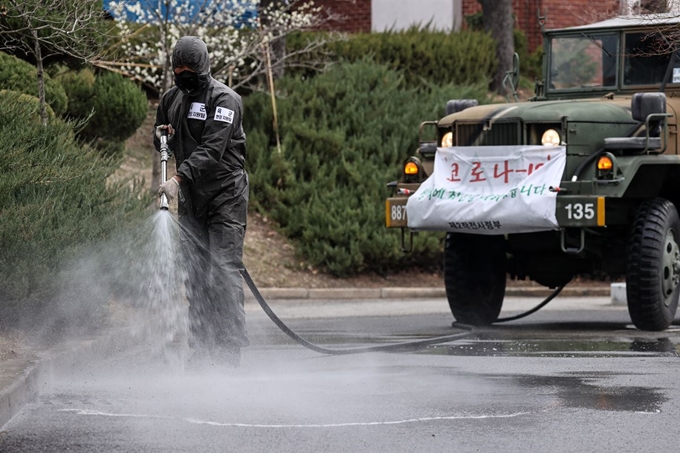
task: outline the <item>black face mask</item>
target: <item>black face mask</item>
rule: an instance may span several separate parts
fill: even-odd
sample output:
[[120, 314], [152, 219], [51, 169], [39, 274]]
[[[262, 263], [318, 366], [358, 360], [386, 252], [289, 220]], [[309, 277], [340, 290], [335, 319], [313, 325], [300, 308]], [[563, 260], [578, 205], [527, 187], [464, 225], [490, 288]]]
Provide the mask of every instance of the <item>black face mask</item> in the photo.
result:
[[190, 94], [198, 88], [199, 84], [199, 78], [198, 73], [185, 70], [174, 76], [176, 86], [185, 93]]

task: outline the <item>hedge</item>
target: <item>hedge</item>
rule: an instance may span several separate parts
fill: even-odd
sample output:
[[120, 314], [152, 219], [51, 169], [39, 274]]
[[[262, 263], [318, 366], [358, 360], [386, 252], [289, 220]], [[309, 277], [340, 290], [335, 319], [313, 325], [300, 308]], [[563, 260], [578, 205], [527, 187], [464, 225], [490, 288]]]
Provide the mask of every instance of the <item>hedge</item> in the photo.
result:
[[[403, 31], [389, 31], [381, 33], [360, 33], [351, 35], [343, 40], [330, 39], [321, 51], [303, 58], [323, 59], [322, 52], [329, 52], [337, 58], [349, 62], [357, 62], [369, 56], [373, 62], [385, 65], [392, 69], [402, 71], [405, 83], [409, 86], [419, 85], [424, 81], [440, 84], [465, 84], [491, 80], [495, 69], [495, 45], [493, 40], [487, 33], [466, 31], [456, 32], [433, 31], [427, 28], [413, 27]], [[287, 52], [291, 53], [302, 48], [311, 40], [319, 38], [329, 38], [330, 35], [318, 32], [305, 32], [289, 35], [286, 40]], [[291, 71], [295, 74], [301, 74], [296, 70]]]
[[248, 168], [251, 179], [251, 205], [270, 214], [281, 226], [282, 231], [297, 244], [299, 252], [311, 264], [341, 277], [365, 271], [387, 272], [411, 263], [438, 264], [441, 248], [438, 235], [424, 235], [417, 241], [414, 254], [406, 255], [399, 251], [399, 232], [385, 230], [384, 199], [392, 193], [386, 187], [387, 182], [398, 179], [402, 161], [416, 150], [419, 122], [442, 117], [447, 100], [454, 98], [486, 98], [486, 84], [469, 87], [427, 85], [421, 88], [405, 88], [400, 74], [383, 66], [361, 62], [341, 64], [309, 81], [304, 81], [294, 77], [281, 79], [277, 98], [282, 148], [280, 155], [275, 147], [269, 94], [253, 94], [245, 98], [244, 124], [248, 139]]
[[[38, 88], [37, 71], [35, 67], [29, 63], [7, 54], [0, 52], [0, 89], [4, 89], [19, 92], [33, 96], [38, 96]], [[45, 82], [45, 98], [46, 102], [57, 116], [61, 115], [66, 111], [68, 99], [64, 89], [45, 72], [44, 74]]]
[[0, 92], [0, 148], [4, 151], [0, 163], [0, 269], [0, 327], [16, 324], [19, 314], [36, 313], [47, 307], [62, 285], [89, 284], [60, 279], [65, 263], [79, 251], [105, 238], [132, 219], [137, 218], [149, 201], [141, 196], [141, 190], [124, 182], [114, 183], [106, 179], [117, 167], [120, 162], [100, 157], [98, 153], [83, 147], [75, 139], [73, 125], [57, 118], [43, 127], [39, 119], [37, 101], [27, 102], [11, 92]]
[[57, 80], [62, 84], [69, 98], [67, 113], [68, 117], [83, 120], [88, 120], [84, 127], [79, 133], [79, 137], [89, 141], [95, 140], [96, 147], [106, 155], [116, 155], [122, 153], [124, 141], [135, 133], [144, 120], [148, 111], [148, 105], [145, 93], [134, 83], [120, 75], [112, 72], [103, 72], [96, 75], [88, 68], [77, 72], [68, 72], [58, 76]]

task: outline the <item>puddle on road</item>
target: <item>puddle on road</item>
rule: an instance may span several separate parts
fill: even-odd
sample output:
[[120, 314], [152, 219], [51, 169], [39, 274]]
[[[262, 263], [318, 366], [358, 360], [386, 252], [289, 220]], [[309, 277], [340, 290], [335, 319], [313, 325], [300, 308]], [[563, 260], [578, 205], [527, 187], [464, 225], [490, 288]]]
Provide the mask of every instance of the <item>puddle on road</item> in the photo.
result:
[[[462, 356], [511, 356], [534, 357], [629, 357], [654, 356], [675, 357], [680, 356], [680, 336], [654, 338], [652, 336], [633, 338], [629, 334], [613, 335], [609, 338], [578, 337], [570, 338], [510, 338], [501, 332], [498, 336], [506, 336], [506, 338], [497, 338], [487, 332], [446, 343], [432, 346], [413, 351], [420, 354]], [[315, 343], [334, 346], [348, 347], [371, 346], [428, 339], [437, 335], [430, 335], [407, 333], [396, 335], [367, 336], [363, 333], [359, 334], [329, 332], [306, 332], [306, 338]]]
[[[513, 379], [520, 385], [535, 390], [539, 388], [555, 390], [560, 405], [571, 408], [590, 409], [609, 411], [621, 411], [647, 413], [658, 413], [661, 409], [661, 405], [668, 400], [659, 389], [631, 386], [618, 387], [598, 385], [594, 383], [604, 377], [602, 372], [595, 375], [589, 375], [585, 374], [575, 375], [547, 376], [523, 375], [505, 376], [500, 379]], [[616, 375], [611, 372], [610, 376]]]
[[566, 357], [615, 357], [664, 356], [678, 356], [680, 351], [680, 345], [673, 343], [669, 338], [645, 339], [611, 340], [597, 340], [587, 339], [581, 340], [547, 339], [525, 340], [463, 340], [449, 344], [432, 346], [420, 352], [424, 354], [464, 356], [509, 356]]

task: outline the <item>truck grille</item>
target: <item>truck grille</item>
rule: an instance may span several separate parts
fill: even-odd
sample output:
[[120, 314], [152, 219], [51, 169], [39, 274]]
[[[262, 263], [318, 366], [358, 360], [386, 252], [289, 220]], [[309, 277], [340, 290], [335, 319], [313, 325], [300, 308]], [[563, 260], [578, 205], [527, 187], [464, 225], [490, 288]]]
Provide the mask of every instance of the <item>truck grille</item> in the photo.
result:
[[486, 146], [509, 145], [516, 145], [521, 144], [520, 137], [520, 125], [516, 122], [495, 122], [485, 131], [485, 123], [467, 124], [456, 123], [457, 146]]

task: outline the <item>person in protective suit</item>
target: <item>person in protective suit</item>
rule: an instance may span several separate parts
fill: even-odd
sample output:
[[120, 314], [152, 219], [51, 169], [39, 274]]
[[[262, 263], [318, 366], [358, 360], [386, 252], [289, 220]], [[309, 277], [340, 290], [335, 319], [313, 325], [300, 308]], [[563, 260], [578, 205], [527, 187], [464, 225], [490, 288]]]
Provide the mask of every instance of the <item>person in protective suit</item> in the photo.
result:
[[186, 293], [189, 302], [190, 344], [196, 351], [195, 356], [219, 363], [238, 366], [240, 362], [240, 348], [249, 345], [245, 324], [244, 297], [240, 272], [246, 223], [248, 196], [248, 177], [244, 168], [246, 153], [246, 138], [242, 125], [243, 108], [240, 96], [228, 87], [211, 77], [208, 51], [205, 43], [199, 37], [187, 36], [180, 39], [173, 49], [172, 64], [176, 86], [164, 93], [157, 110], [154, 144], [160, 150], [160, 129], [167, 129], [170, 137], [168, 145], [176, 160], [177, 174], [159, 187], [159, 194], [163, 193], [171, 200], [179, 196], [178, 204], [183, 260], [187, 267]]

